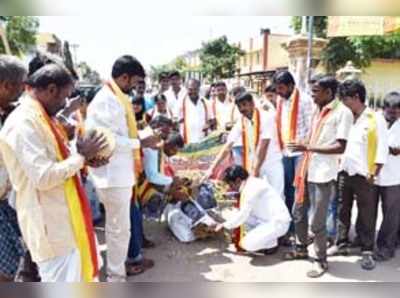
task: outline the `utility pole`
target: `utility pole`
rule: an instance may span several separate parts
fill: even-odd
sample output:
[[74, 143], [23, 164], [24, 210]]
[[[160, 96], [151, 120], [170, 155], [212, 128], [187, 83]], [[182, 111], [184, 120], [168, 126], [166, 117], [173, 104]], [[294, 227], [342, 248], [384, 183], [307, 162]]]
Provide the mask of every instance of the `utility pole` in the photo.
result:
[[307, 61], [307, 75], [306, 80], [307, 78], [307, 85], [311, 78], [312, 57], [313, 37], [313, 26], [314, 16], [309, 16], [308, 19], [308, 42]]
[[0, 20], [0, 33], [2, 41], [4, 45], [6, 54], [10, 55], [12, 54], [10, 48], [7, 37], [6, 28], [6, 22], [2, 20]]

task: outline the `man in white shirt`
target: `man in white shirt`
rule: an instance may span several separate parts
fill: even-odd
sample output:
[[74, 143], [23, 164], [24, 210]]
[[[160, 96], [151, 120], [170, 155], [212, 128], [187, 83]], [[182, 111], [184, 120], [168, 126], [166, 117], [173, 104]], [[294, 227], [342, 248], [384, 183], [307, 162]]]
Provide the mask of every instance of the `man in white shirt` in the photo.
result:
[[276, 190], [279, 195], [283, 197], [284, 181], [284, 177], [282, 161], [282, 155], [277, 142], [275, 119], [273, 114], [256, 108], [252, 95], [248, 93], [244, 93], [235, 98], [235, 102], [241, 115], [240, 119], [236, 122], [232, 130], [229, 135], [226, 143], [216, 158], [206, 175], [207, 179], [211, 176], [215, 169], [225, 158], [237, 141], [245, 141], [242, 148], [242, 165], [251, 175], [256, 177], [265, 178], [272, 187]]
[[377, 251], [374, 258], [378, 261], [383, 261], [391, 259], [395, 256], [397, 233], [400, 221], [400, 199], [399, 201], [400, 188], [400, 117], [397, 113], [400, 108], [400, 93], [396, 91], [386, 94], [384, 101], [384, 116], [387, 122], [388, 130], [388, 136], [389, 154], [387, 162], [383, 167], [377, 179], [376, 184], [378, 185], [376, 195], [380, 199], [382, 204], [383, 218], [379, 231], [377, 239]]
[[[285, 198], [288, 208], [292, 213], [295, 191], [293, 184], [296, 168], [302, 154], [301, 152], [292, 152], [286, 147], [290, 143], [304, 143], [307, 139], [311, 126], [311, 119], [313, 108], [313, 104], [308, 95], [297, 88], [293, 77], [289, 71], [283, 71], [275, 74], [273, 81], [276, 91], [278, 95], [276, 111], [276, 119], [278, 135], [278, 142], [283, 154], [284, 173], [285, 185]], [[281, 243], [285, 245], [292, 245], [287, 236]], [[291, 232], [293, 228], [291, 225]]]
[[180, 126], [182, 135], [186, 144], [195, 143], [201, 142], [207, 135], [210, 129], [208, 121], [211, 120], [211, 112], [207, 102], [204, 98], [201, 98], [199, 93], [200, 89], [200, 81], [196, 79], [190, 79], [187, 84], [187, 94], [182, 100], [179, 104], [179, 117], [181, 124]]
[[312, 78], [312, 96], [317, 107], [314, 113], [311, 130], [308, 142], [304, 144], [300, 143], [287, 145], [292, 152], [305, 152], [304, 158], [299, 166], [295, 181], [297, 188], [293, 214], [296, 238], [296, 246], [294, 250], [286, 254], [286, 260], [307, 259], [308, 255], [307, 247], [308, 241], [309, 219], [308, 220], [309, 211], [313, 210], [310, 221], [311, 231], [315, 236], [314, 241], [314, 246], [316, 254], [316, 268], [307, 273], [308, 277], [315, 278], [320, 277], [328, 270], [327, 255], [327, 230], [326, 225], [328, 208], [331, 201], [335, 198], [340, 154], [345, 150], [348, 133], [353, 121], [352, 112], [336, 98], [338, 83], [334, 77], [321, 75]]
[[241, 248], [249, 252], [256, 252], [264, 250], [269, 250], [278, 246], [278, 238], [286, 234], [289, 228], [290, 220], [290, 215], [284, 202], [276, 191], [270, 185], [260, 178], [250, 177], [248, 173], [243, 167], [237, 166], [233, 166], [226, 169], [224, 175], [224, 181], [229, 184], [231, 191], [239, 193], [240, 199], [240, 206], [236, 213], [223, 223], [216, 226], [215, 231], [217, 232], [224, 228], [230, 230], [240, 227], [241, 233], [238, 243]]
[[184, 97], [188, 94], [187, 93], [186, 89], [182, 86], [182, 79], [180, 74], [178, 71], [174, 71], [169, 74], [169, 82], [171, 86], [164, 94], [166, 96], [167, 100], [168, 107], [170, 108], [175, 118], [179, 119], [179, 114], [181, 102], [182, 102]]
[[228, 93], [226, 83], [221, 81], [214, 84], [214, 88], [216, 89], [216, 95], [211, 101], [211, 106], [212, 116], [216, 123], [216, 129], [222, 131], [226, 130], [227, 126], [232, 128], [233, 124], [234, 124], [237, 117], [238, 112], [233, 101], [228, 97]]
[[373, 253], [375, 241], [375, 231], [377, 215], [377, 200], [375, 183], [380, 173], [382, 166], [386, 163], [388, 155], [387, 132], [387, 125], [385, 120], [381, 114], [375, 112], [365, 105], [366, 95], [366, 90], [364, 85], [361, 81], [354, 79], [349, 79], [340, 84], [339, 90], [339, 94], [342, 101], [352, 112], [354, 117], [354, 122], [350, 129], [345, 151], [341, 159], [339, 183], [338, 218], [338, 232], [335, 247], [331, 248], [331, 253], [347, 251], [349, 241], [348, 237], [351, 224], [351, 213], [354, 200], [357, 200], [358, 212], [358, 232], [361, 244], [362, 257], [361, 262], [361, 267], [366, 270], [371, 270], [375, 268], [375, 262], [373, 258]]
[[142, 147], [154, 146], [156, 137], [152, 136], [142, 140], [132, 135], [129, 113], [133, 113], [133, 108], [127, 96], [135, 85], [137, 81], [145, 76], [144, 69], [137, 59], [126, 54], [116, 60], [112, 69], [112, 80], [99, 91], [88, 107], [86, 123], [87, 128], [104, 127], [110, 130], [116, 138], [116, 148], [112, 157], [107, 165], [90, 171], [90, 175], [97, 190], [100, 200], [104, 205], [106, 213], [106, 240], [108, 249], [107, 254], [107, 273], [109, 281], [125, 281], [127, 269], [129, 273], [135, 274], [133, 267], [124, 268], [127, 254], [130, 235], [130, 207], [132, 196], [132, 189], [136, 182], [136, 178], [139, 173], [135, 171], [135, 151]]

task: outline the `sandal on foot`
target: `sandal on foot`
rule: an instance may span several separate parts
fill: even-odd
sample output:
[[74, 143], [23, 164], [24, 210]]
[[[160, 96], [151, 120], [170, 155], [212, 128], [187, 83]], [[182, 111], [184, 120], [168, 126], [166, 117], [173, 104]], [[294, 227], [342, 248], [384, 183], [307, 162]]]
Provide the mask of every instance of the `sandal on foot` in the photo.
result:
[[133, 276], [141, 274], [146, 270], [140, 265], [135, 265], [129, 264], [131, 265], [126, 265], [126, 272], [127, 276]]
[[328, 263], [325, 261], [317, 261], [313, 262], [313, 268], [309, 271], [307, 272], [307, 276], [310, 278], [318, 278], [325, 274], [328, 270]]
[[288, 252], [284, 254], [283, 258], [285, 261], [300, 260], [307, 260], [308, 258], [308, 252], [306, 251], [300, 251], [294, 250], [289, 252]]
[[140, 266], [145, 270], [149, 269], [153, 267], [154, 267], [154, 261], [150, 259], [143, 258], [143, 259], [137, 262], [134, 262], [129, 265], [136, 266]]
[[361, 264], [361, 268], [365, 270], [372, 270], [376, 267], [376, 263], [374, 259], [373, 260], [373, 256], [372, 252], [363, 252], [362, 255]]

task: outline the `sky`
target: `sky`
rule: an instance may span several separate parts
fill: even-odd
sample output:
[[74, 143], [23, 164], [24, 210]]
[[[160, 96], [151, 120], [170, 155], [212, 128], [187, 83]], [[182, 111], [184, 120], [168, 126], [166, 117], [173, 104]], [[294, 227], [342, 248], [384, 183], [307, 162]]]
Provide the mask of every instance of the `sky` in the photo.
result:
[[261, 28], [270, 28], [272, 33], [291, 33], [290, 24], [290, 17], [278, 16], [246, 16], [242, 17], [230, 16], [168, 16], [147, 15], [131, 17], [123, 16], [52, 16], [40, 17], [40, 32], [53, 32], [62, 40], [67, 40], [72, 44], [78, 44], [76, 52], [78, 61], [86, 61], [92, 68], [97, 70], [103, 78], [109, 78], [112, 65], [115, 59], [124, 54], [130, 54], [136, 56], [148, 70], [151, 65], [158, 65], [168, 63], [176, 57], [188, 51], [200, 48], [202, 42], [226, 34], [230, 42], [235, 42], [259, 35]]

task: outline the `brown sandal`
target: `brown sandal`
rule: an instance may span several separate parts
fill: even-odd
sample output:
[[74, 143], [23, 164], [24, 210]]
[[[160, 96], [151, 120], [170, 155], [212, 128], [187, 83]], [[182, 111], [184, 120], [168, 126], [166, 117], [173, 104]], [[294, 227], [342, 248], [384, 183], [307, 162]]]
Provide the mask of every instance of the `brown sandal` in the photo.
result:
[[154, 267], [154, 261], [150, 259], [143, 258], [141, 261], [131, 263], [128, 265], [141, 267], [145, 270], [149, 269], [153, 267]]
[[300, 260], [307, 260], [308, 258], [308, 252], [306, 251], [298, 251], [294, 250], [289, 252], [288, 252], [284, 254], [283, 258], [285, 261]]
[[130, 265], [126, 265], [126, 272], [127, 276], [133, 276], [138, 275], [144, 273], [145, 270], [143, 266], [142, 265], [138, 265], [128, 264]]

